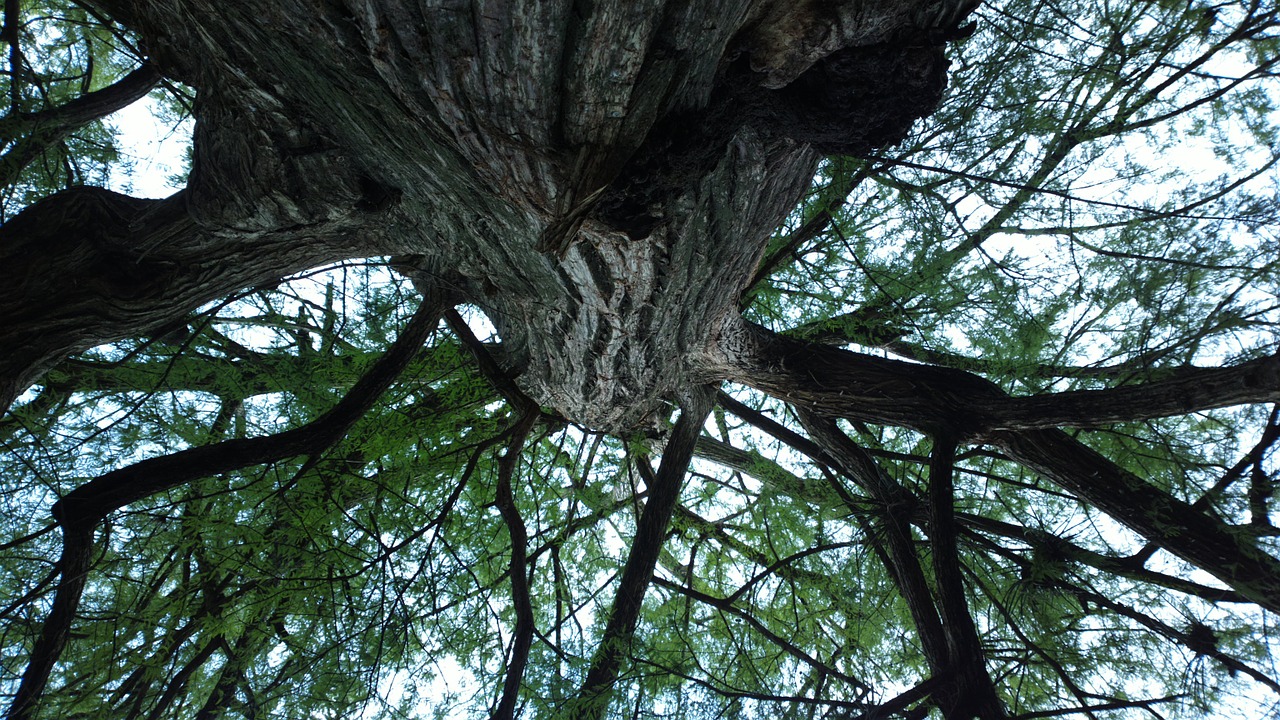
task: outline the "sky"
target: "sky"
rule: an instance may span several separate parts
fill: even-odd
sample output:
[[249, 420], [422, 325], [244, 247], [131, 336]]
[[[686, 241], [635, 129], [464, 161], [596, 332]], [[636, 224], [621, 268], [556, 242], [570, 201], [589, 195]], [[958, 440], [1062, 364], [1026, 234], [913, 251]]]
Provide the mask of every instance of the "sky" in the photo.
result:
[[112, 189], [135, 196], [151, 198], [167, 197], [182, 187], [182, 183], [172, 184], [169, 177], [182, 171], [185, 152], [190, 143], [193, 122], [187, 119], [176, 127], [158, 118], [156, 101], [149, 96], [111, 115], [108, 121], [118, 132], [117, 143], [121, 156], [131, 167], [116, 166], [113, 170], [110, 185]]

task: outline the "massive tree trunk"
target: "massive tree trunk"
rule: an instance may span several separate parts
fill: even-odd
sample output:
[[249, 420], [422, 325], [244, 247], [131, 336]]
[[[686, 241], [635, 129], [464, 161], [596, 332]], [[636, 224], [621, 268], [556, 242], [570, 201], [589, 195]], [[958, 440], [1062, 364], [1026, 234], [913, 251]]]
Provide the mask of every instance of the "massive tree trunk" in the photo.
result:
[[[161, 328], [204, 303], [319, 263], [387, 254], [418, 283], [483, 309], [500, 332], [502, 369], [538, 405], [584, 426], [625, 435], [655, 426], [683, 390], [724, 380], [738, 381], [803, 407], [831, 466], [858, 475], [830, 416], [909, 427], [942, 439], [937, 469], [949, 473], [955, 443], [989, 442], [1265, 608], [1280, 613], [1280, 563], [1232, 527], [1126, 473], [1056, 429], [1280, 398], [1280, 358], [1115, 392], [1015, 399], [974, 374], [873, 358], [778, 336], [743, 320], [737, 309], [770, 235], [809, 185], [822, 153], [858, 154], [895, 141], [939, 102], [945, 83], [944, 42], [971, 6], [946, 0], [708, 0], [528, 0], [521, 2], [359, 0], [228, 2], [208, 0], [103, 0], [97, 5], [141, 33], [159, 71], [197, 88], [195, 162], [189, 188], [165, 201], [142, 201], [99, 190], [75, 189], [40, 202], [0, 229], [0, 260], [19, 281], [0, 290], [0, 405], [5, 407], [68, 353]], [[920, 606], [916, 623], [935, 634], [930, 659], [935, 671], [981, 666], [975, 631], [950, 627], [965, 605], [954, 592], [941, 609]], [[901, 547], [890, 547], [899, 581], [927, 601], [923, 570], [908, 563], [910, 527], [900, 520]], [[958, 708], [995, 706], [990, 680], [961, 676]], [[954, 509], [938, 501], [933, 526], [950, 528]], [[653, 562], [635, 571], [641, 595]], [[614, 677], [604, 657], [599, 681], [607, 685]]]
[[484, 4], [372, 2], [305, 3], [281, 1], [243, 6], [206, 2], [103, 3], [106, 10], [141, 31], [160, 69], [198, 88], [195, 165], [187, 192], [164, 203], [144, 203], [97, 192], [55, 197], [6, 227], [5, 262], [30, 279], [0, 299], [0, 310], [22, 321], [4, 329], [4, 373], [6, 402], [66, 353], [162, 325], [208, 300], [304, 267], [346, 257], [395, 253], [413, 256], [422, 277], [455, 287], [492, 317], [521, 386], [540, 402], [585, 425], [623, 431], [640, 426], [678, 386], [712, 379], [717, 344], [736, 325], [736, 304], [768, 237], [810, 182], [820, 149], [853, 153], [895, 140], [938, 102], [946, 74], [938, 30], [918, 27], [936, 1], [819, 3], [661, 2]]

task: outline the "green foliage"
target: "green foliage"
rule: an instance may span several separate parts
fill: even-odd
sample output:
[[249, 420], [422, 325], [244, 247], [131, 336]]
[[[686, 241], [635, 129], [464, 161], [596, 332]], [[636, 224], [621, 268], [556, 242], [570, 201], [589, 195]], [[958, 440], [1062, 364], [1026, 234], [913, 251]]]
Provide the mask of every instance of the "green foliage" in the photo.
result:
[[[128, 32], [78, 1], [44, 0], [40, 2], [11, 2], [12, 16], [6, 13], [3, 34], [7, 61], [0, 82], [5, 111], [0, 123], [0, 170], [5, 181], [0, 201], [0, 220], [8, 218], [26, 206], [61, 189], [78, 185], [110, 185], [131, 171], [132, 159], [122, 154], [117, 142], [118, 129], [103, 116], [77, 123], [69, 132], [49, 134], [59, 111], [81, 96], [113, 86], [143, 61], [144, 54]], [[190, 112], [190, 91], [167, 81], [152, 93], [156, 108], [170, 126], [177, 126]], [[24, 150], [27, 142], [41, 147], [30, 158]]]
[[[779, 229], [743, 306], [748, 317], [791, 335], [978, 373], [1016, 395], [1109, 387], [1173, 377], [1184, 367], [1241, 361], [1276, 353], [1280, 267], [1275, 143], [1279, 17], [1264, 5], [1001, 1], [982, 6], [977, 35], [953, 48], [952, 85], [940, 110], [883, 157], [828, 159], [788, 226]], [[519, 415], [483, 375], [461, 339], [442, 327], [356, 428], [327, 452], [205, 478], [114, 512], [100, 530], [89, 585], [42, 711], [46, 717], [298, 717], [484, 717], [497, 704], [512, 650], [511, 533], [494, 506], [499, 464]], [[892, 504], [745, 418], [721, 410], [705, 436], [741, 453], [702, 446], [685, 487], [609, 712], [633, 717], [851, 717], [930, 681], [933, 669], [886, 549], [898, 518], [935, 597], [942, 594], [925, 500], [931, 480], [927, 438], [894, 428], [844, 426], [910, 503]], [[98, 347], [56, 368], [1, 422], [0, 687], [12, 694], [53, 599], [60, 537], [46, 509], [85, 481], [142, 459], [227, 439], [261, 437], [302, 426], [330, 409], [396, 338], [417, 295], [378, 261], [320, 270], [207, 307], [171, 333]], [[1274, 621], [1057, 486], [984, 446], [960, 449], [954, 504], [966, 594], [1002, 702], [1015, 715], [1108, 705], [1094, 717], [1216, 717], [1227, 698], [1244, 714], [1275, 706]], [[606, 436], [544, 418], [521, 449], [512, 494], [524, 522], [535, 633], [520, 701], [524, 717], [557, 717], [575, 699], [598, 644], [656, 460], [649, 440]], [[1275, 450], [1252, 442], [1276, 421], [1251, 406], [1079, 431], [1079, 438], [1126, 469], [1275, 549]], [[127, 37], [74, 3], [27, 4], [20, 39], [26, 64], [3, 77], [12, 115], [39, 111], [116, 81], [138, 60]], [[69, 184], [101, 181], [117, 157], [107, 126], [94, 122], [48, 150], [4, 195], [5, 213]], [[728, 390], [753, 410], [800, 431], [790, 408], [742, 387]], [[923, 703], [920, 696], [893, 710], [899, 718]]]

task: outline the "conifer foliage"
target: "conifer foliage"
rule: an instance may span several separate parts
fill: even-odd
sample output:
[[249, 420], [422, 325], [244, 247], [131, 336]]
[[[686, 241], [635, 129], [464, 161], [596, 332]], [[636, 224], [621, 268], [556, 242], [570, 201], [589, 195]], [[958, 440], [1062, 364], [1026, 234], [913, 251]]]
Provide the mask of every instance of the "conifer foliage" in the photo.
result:
[[[982, 718], [1260, 718], [1280, 709], [1280, 477], [1280, 9], [1262, 0], [771, 1], [363, 0], [5, 0], [0, 144], [0, 498], [0, 702], [11, 718]], [[143, 98], [174, 128], [193, 128], [189, 175], [163, 200], [126, 193], [132, 158], [112, 114]]]

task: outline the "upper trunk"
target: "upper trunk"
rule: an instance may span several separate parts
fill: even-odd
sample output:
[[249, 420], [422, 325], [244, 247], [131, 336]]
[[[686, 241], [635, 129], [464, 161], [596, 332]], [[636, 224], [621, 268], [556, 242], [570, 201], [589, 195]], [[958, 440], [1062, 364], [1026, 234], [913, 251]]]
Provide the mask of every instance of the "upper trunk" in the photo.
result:
[[[495, 321], [519, 384], [540, 402], [583, 424], [617, 431], [639, 427], [679, 385], [709, 378], [707, 355], [736, 313], [737, 301], [768, 237], [810, 182], [820, 151], [856, 152], [896, 140], [940, 99], [946, 68], [934, 24], [954, 25], [956, 14], [935, 0], [816, 2], [531, 2], [491, 9], [480, 3], [331, 2], [319, 5], [286, 0], [252, 4], [158, 1], [101, 4], [143, 34], [159, 68], [199, 88], [195, 164], [187, 196], [165, 226], [138, 236], [139, 214], [118, 213], [86, 234], [92, 245], [109, 244], [115, 261], [76, 309], [33, 313], [25, 335], [1, 338], [29, 352], [5, 355], [10, 399], [57, 356], [163, 324], [201, 303], [303, 265], [359, 255], [412, 254], [422, 278], [455, 286]], [[80, 245], [30, 252], [10, 259], [39, 281], [89, 257]], [[110, 268], [146, 269], [151, 310], [140, 314], [119, 299], [131, 291], [131, 275]], [[225, 265], [252, 266], [252, 272], [212, 272], [205, 257]]]

